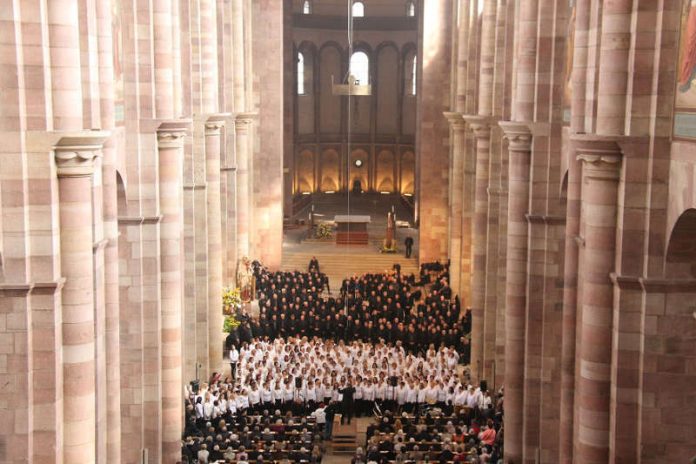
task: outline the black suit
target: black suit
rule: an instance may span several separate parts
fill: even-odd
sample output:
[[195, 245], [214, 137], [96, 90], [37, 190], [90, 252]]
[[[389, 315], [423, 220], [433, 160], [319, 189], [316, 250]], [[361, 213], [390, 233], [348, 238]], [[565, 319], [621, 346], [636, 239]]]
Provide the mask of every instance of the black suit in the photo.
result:
[[343, 395], [342, 404], [342, 412], [341, 423], [342, 425], [346, 419], [349, 425], [354, 414], [354, 398], [355, 388], [350, 385], [348, 387], [340, 389], [339, 392]]

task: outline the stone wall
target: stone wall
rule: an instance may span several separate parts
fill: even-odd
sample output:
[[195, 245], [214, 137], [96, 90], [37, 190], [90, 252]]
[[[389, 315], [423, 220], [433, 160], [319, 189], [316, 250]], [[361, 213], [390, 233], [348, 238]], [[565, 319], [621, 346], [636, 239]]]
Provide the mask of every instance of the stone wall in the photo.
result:
[[[674, 140], [672, 132], [676, 80], [674, 70], [681, 30], [689, 14], [696, 14], [689, 2], [637, 6], [634, 2], [462, 0], [458, 2], [460, 20], [452, 35], [456, 57], [450, 111], [443, 116], [451, 123], [449, 245], [454, 284], [473, 313], [471, 377], [505, 388], [505, 459], [516, 462], [646, 462], [685, 461], [694, 454], [694, 403], [683, 394], [695, 378], [693, 350], [684, 350], [694, 332], [693, 305], [677, 301], [693, 300], [693, 270], [696, 266], [693, 209], [694, 144], [676, 121]], [[688, 118], [684, 95], [675, 109]]]
[[[82, 0], [78, 1], [16, 2], [3, 6], [0, 69], [9, 79], [2, 82], [0, 170], [0, 365], [8, 394], [18, 399], [3, 406], [2, 462], [135, 463], [147, 452], [149, 463], [179, 461], [184, 383], [224, 368], [221, 304], [222, 286], [233, 283], [237, 258], [244, 254], [277, 265], [280, 259], [282, 211], [282, 50], [280, 37], [261, 32], [268, 28], [282, 34], [282, 1], [272, 1], [259, 10], [246, 0], [199, 0], [128, 2], [113, 0]], [[255, 33], [268, 39], [251, 45]], [[263, 77], [252, 84], [252, 73]], [[276, 173], [268, 190], [270, 172]]]

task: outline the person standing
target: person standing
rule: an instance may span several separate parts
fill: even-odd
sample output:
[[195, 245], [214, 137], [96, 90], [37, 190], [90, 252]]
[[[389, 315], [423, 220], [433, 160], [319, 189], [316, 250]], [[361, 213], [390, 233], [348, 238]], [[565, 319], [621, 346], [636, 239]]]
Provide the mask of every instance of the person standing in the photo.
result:
[[239, 361], [239, 353], [235, 345], [232, 345], [229, 354], [229, 359], [231, 371], [231, 377], [234, 382], [236, 379], [236, 371], [237, 365]]
[[354, 399], [355, 389], [349, 382], [346, 387], [339, 390], [339, 392], [342, 396], [342, 408], [341, 425], [343, 425], [345, 420], [350, 425], [354, 412]]
[[407, 236], [404, 241], [405, 247], [405, 256], [406, 258], [410, 258], [412, 253], [412, 249], [414, 242], [413, 238], [409, 236]]

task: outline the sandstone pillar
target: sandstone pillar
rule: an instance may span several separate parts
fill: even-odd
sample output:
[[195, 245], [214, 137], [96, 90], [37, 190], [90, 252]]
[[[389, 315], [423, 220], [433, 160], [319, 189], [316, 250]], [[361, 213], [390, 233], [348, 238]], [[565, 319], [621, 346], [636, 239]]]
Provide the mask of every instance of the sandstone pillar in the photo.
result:
[[222, 289], [223, 269], [220, 174], [222, 145], [221, 140], [222, 129], [225, 124], [225, 114], [211, 116], [205, 124], [206, 183], [207, 206], [208, 216], [208, 240], [207, 244], [209, 261], [208, 300], [209, 357], [211, 371], [219, 371], [222, 367], [223, 344], [224, 340], [222, 328], [223, 323], [222, 312]]
[[[116, 170], [117, 154], [117, 146], [113, 135], [104, 143], [102, 168], [103, 174], [103, 217], [104, 237], [107, 241], [104, 253], [104, 295], [105, 315], [106, 391], [107, 412], [106, 417], [106, 459], [108, 463], [121, 463], [120, 363], [119, 282], [117, 176]], [[115, 127], [114, 114], [114, 78], [113, 67], [112, 6], [110, 0], [99, 0], [96, 5], [99, 57], [100, 113], [102, 129], [111, 130]]]
[[182, 428], [182, 331], [183, 265], [182, 255], [183, 246], [183, 146], [187, 123], [182, 121], [162, 122], [157, 131], [159, 181], [160, 213], [162, 217], [160, 224], [161, 282], [161, 354], [162, 404], [162, 462], [176, 462], [180, 457], [181, 451], [180, 444]]
[[256, 113], [241, 113], [236, 116], [235, 123], [235, 147], [236, 159], [237, 217], [237, 258], [240, 259], [245, 256], [249, 256], [250, 250], [250, 232], [252, 223], [251, 219], [253, 195], [251, 189], [251, 142], [250, 138], [251, 126], [256, 117]]
[[610, 422], [613, 300], [614, 296], [613, 285], [610, 276], [614, 269], [618, 200], [618, 188], [622, 162], [622, 154], [615, 142], [590, 136], [576, 136], [578, 159], [582, 164], [582, 206], [581, 217], [583, 238], [580, 305], [579, 350], [577, 354], [579, 366], [576, 382], [575, 415], [577, 421], [575, 441], [575, 461], [589, 464], [607, 463], [609, 458]]
[[233, 79], [234, 83], [234, 111], [239, 113], [247, 110], [246, 105], [245, 72], [245, 15], [244, 0], [232, 0], [232, 35], [233, 45], [232, 50], [234, 75]]
[[521, 462], [523, 453], [522, 438], [523, 430], [524, 356], [525, 344], [526, 298], [528, 245], [528, 225], [526, 216], [529, 206], [531, 151], [532, 134], [527, 124], [519, 122], [500, 122], [508, 140], [509, 164], [508, 192], [509, 190], [506, 272], [505, 335], [505, 415], [504, 419], [505, 433], [505, 461]]
[[63, 422], [64, 432], [63, 460], [67, 463], [94, 463], [96, 458], [95, 430], [96, 426], [95, 395], [95, 381], [96, 377], [95, 352], [94, 272], [93, 261], [93, 226], [92, 183], [96, 158], [101, 156], [102, 145], [108, 133], [94, 131], [63, 137], [55, 148], [55, 157], [58, 180], [60, 229], [61, 271], [66, 280], [62, 295], [63, 407]]
[[79, 28], [78, 2], [69, 0], [56, 0], [47, 3], [48, 38], [50, 46], [51, 80], [51, 108], [53, 112], [53, 130], [80, 130], [83, 126], [83, 112]]
[[[581, 164], [576, 160], [575, 144], [568, 140], [566, 158], [568, 163], [564, 269], [563, 318], [561, 371], [561, 392], [559, 446], [559, 463], [568, 464], [573, 463], [573, 435], [576, 357], [576, 328], [578, 289], [579, 250], [578, 241], [580, 226]], [[587, 67], [588, 30], [590, 22], [590, 0], [578, 0], [576, 4], [575, 40], [572, 76], [571, 132], [575, 133], [584, 132], [585, 124], [585, 87]]]
[[[573, 462], [573, 413], [575, 390], [576, 345], [576, 327], [578, 288], [578, 278], [579, 258], [578, 239], [580, 232], [581, 165], [574, 155], [569, 160], [567, 179], [567, 200], [565, 242], [563, 304], [563, 322], [561, 372], [561, 392], [559, 446], [559, 462], [569, 464]], [[574, 145], [571, 141], [569, 150], [574, 150]]]
[[[427, 5], [420, 8], [419, 27], [422, 39], [419, 44], [418, 57], [429, 56], [428, 66], [422, 66], [420, 58], [419, 64], [421, 84], [422, 89], [441, 89], [437, 92], [417, 92], [418, 112], [416, 134], [417, 165], [416, 169], [417, 189], [416, 189], [419, 230], [419, 244], [418, 257], [420, 263], [446, 259], [448, 252], [447, 234], [449, 223], [448, 192], [449, 160], [447, 154], [447, 146], [449, 135], [449, 127], [442, 114], [449, 109], [450, 100], [449, 95], [451, 82], [450, 75], [452, 17], [454, 2], [450, 0], [430, 0]], [[348, 186], [347, 176], [343, 184]]]
[[615, 0], [602, 3], [601, 30], [597, 103], [596, 134], [617, 135], [625, 133], [626, 105], [628, 90], [631, 45], [633, 0]]
[[234, 284], [238, 251], [237, 238], [237, 225], [238, 221], [237, 212], [237, 169], [235, 151], [235, 116], [230, 115], [226, 117], [225, 136], [225, 148], [226, 152], [225, 163], [221, 168], [225, 175], [221, 178], [221, 182], [225, 181], [225, 196], [223, 212], [227, 220], [227, 228], [225, 236], [225, 264], [224, 283], [230, 285]]
[[173, 60], [173, 33], [172, 29], [173, 13], [173, 2], [169, 0], [154, 0], [152, 4], [153, 14], [153, 28], [154, 72], [155, 98], [155, 113], [158, 118], [170, 118], [174, 117], [173, 83], [174, 79]]
[[474, 382], [480, 380], [483, 364], [484, 316], [486, 274], [485, 270], [486, 256], [486, 241], [487, 225], [489, 168], [491, 124], [490, 119], [482, 116], [464, 116], [476, 139], [476, 164], [474, 210], [472, 233], [472, 252], [471, 305], [472, 325], [471, 336], [471, 375]]
[[460, 285], [461, 277], [462, 229], [462, 193], [465, 140], [465, 123], [459, 112], [445, 112], [444, 116], [448, 119], [450, 126], [450, 190], [449, 197], [450, 207], [449, 250], [451, 263], [450, 268], [450, 285], [455, 295], [461, 295]]

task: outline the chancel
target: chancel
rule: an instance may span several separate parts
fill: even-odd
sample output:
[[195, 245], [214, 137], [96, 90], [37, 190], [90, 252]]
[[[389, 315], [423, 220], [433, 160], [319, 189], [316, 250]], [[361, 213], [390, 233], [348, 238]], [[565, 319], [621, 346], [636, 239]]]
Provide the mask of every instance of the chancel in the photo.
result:
[[148, 464], [339, 463], [651, 464], [696, 463], [696, 1], [570, 0], [3, 0], [0, 4], [0, 308], [0, 462], [10, 464]]

